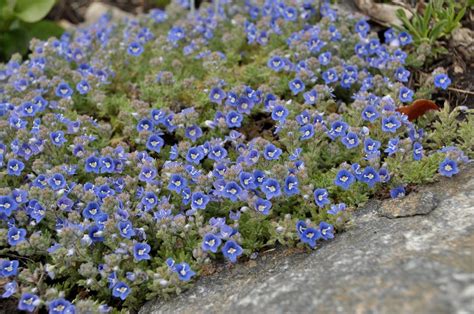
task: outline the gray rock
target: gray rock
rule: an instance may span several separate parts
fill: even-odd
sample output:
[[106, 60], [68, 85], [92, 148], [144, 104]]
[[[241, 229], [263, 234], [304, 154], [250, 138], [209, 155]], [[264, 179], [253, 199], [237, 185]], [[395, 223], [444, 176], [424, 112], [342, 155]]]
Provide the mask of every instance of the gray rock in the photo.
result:
[[355, 215], [353, 227], [309, 254], [283, 249], [260, 255], [256, 260], [238, 264], [209, 277], [201, 278], [193, 288], [169, 301], [154, 301], [147, 303], [139, 313], [334, 313], [474, 313], [474, 168], [471, 166], [453, 179], [442, 178], [438, 183], [420, 188], [419, 197], [431, 192], [440, 201], [434, 210], [425, 210], [420, 214], [400, 219], [390, 219], [380, 216], [380, 209], [385, 204], [375, 201], [371, 202]]
[[429, 191], [424, 191], [422, 192], [418, 192], [412, 193], [407, 196], [403, 198], [390, 200], [385, 201], [381, 206], [379, 211], [381, 215], [388, 218], [392, 218], [407, 217], [417, 215], [424, 215], [429, 213], [438, 206], [439, 200], [435, 196], [435, 194]]

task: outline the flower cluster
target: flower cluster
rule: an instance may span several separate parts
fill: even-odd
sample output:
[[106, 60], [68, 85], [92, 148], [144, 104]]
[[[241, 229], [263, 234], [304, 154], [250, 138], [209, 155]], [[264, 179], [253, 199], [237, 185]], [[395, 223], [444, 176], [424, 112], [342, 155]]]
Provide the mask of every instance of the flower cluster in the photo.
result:
[[[51, 313], [96, 312], [136, 308], [147, 299], [180, 291], [214, 259], [234, 263], [274, 243], [316, 248], [320, 240], [332, 240], [337, 230], [342, 230], [351, 210], [379, 191], [389, 191], [393, 198], [405, 196], [405, 185], [430, 181], [437, 172], [448, 177], [458, 174], [460, 165], [468, 160], [460, 148], [429, 142], [436, 113], [430, 113], [419, 123], [412, 121], [397, 108], [449, 86], [450, 78], [438, 69], [418, 90], [408, 85], [410, 74], [407, 62], [410, 50], [411, 35], [389, 29], [381, 41], [363, 17], [337, 11], [326, 3], [271, 0], [236, 3], [221, 0], [216, 7], [205, 4], [192, 16], [185, 1], [173, 2], [167, 11], [155, 10], [136, 18], [113, 23], [106, 15], [95, 24], [47, 41], [32, 41], [30, 58], [22, 62], [16, 57], [0, 67], [0, 276], [5, 282], [1, 297], [17, 299], [19, 310], [34, 312], [45, 306]], [[460, 132], [452, 142], [472, 142], [472, 133]]]

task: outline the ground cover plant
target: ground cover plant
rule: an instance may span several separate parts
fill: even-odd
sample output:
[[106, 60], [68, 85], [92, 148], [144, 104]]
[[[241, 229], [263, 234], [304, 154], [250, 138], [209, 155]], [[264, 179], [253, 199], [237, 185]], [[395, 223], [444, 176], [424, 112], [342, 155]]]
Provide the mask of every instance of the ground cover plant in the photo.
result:
[[408, 88], [410, 72], [404, 65], [412, 50], [412, 35], [390, 29], [380, 39], [363, 17], [337, 11], [325, 2], [269, 1], [205, 4], [191, 16], [185, 1], [173, 2], [166, 11], [152, 10], [149, 14], [117, 23], [105, 17], [95, 24], [55, 39], [31, 42], [32, 54], [23, 63], [17, 56], [0, 67], [0, 280], [3, 285], [2, 297], [14, 299], [19, 310], [32, 312], [43, 308], [51, 313], [135, 311], [146, 299], [171, 297], [184, 289], [213, 261], [233, 263], [276, 244], [314, 248], [343, 229], [351, 213], [373, 196], [403, 197], [414, 184], [430, 182], [440, 175], [453, 177], [472, 156], [474, 127], [471, 112], [465, 107], [449, 108], [449, 103], [438, 109], [429, 99], [432, 94], [451, 85], [450, 78], [439, 68], [416, 90]]

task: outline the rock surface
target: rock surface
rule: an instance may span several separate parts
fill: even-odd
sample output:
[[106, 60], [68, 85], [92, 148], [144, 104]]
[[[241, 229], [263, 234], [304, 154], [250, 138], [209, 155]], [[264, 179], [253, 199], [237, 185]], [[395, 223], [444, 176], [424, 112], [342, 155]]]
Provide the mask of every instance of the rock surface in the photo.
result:
[[420, 188], [418, 192], [410, 197], [418, 204], [430, 192], [437, 201], [435, 205], [431, 204], [413, 216], [410, 211], [408, 217], [393, 219], [384, 217], [384, 202], [373, 201], [357, 212], [351, 228], [311, 253], [298, 253], [288, 256], [283, 249], [261, 256], [257, 260], [239, 264], [212, 276], [200, 279], [196, 286], [170, 301], [154, 301], [147, 303], [139, 313], [342, 313], [474, 313], [474, 167], [471, 166], [453, 179], [442, 178], [438, 183]]

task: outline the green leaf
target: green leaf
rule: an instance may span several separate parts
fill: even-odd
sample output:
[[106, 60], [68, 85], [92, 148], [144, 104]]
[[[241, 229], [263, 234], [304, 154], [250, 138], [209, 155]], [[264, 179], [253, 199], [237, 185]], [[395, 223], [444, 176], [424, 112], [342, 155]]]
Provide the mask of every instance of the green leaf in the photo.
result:
[[27, 29], [28, 34], [30, 39], [35, 38], [42, 40], [46, 40], [51, 37], [59, 37], [64, 31], [64, 29], [54, 22], [48, 20], [44, 20], [36, 23], [28, 24], [24, 23], [22, 26]]
[[12, 54], [17, 52], [21, 54], [25, 54], [28, 50], [28, 36], [27, 32], [23, 29], [16, 29], [11, 31], [0, 33], [0, 47], [3, 47], [0, 50], [0, 60], [8, 60]]
[[38, 21], [44, 18], [52, 8], [55, 4], [55, 0], [17, 0], [14, 8], [14, 12], [15, 16], [25, 22], [33, 23]]

